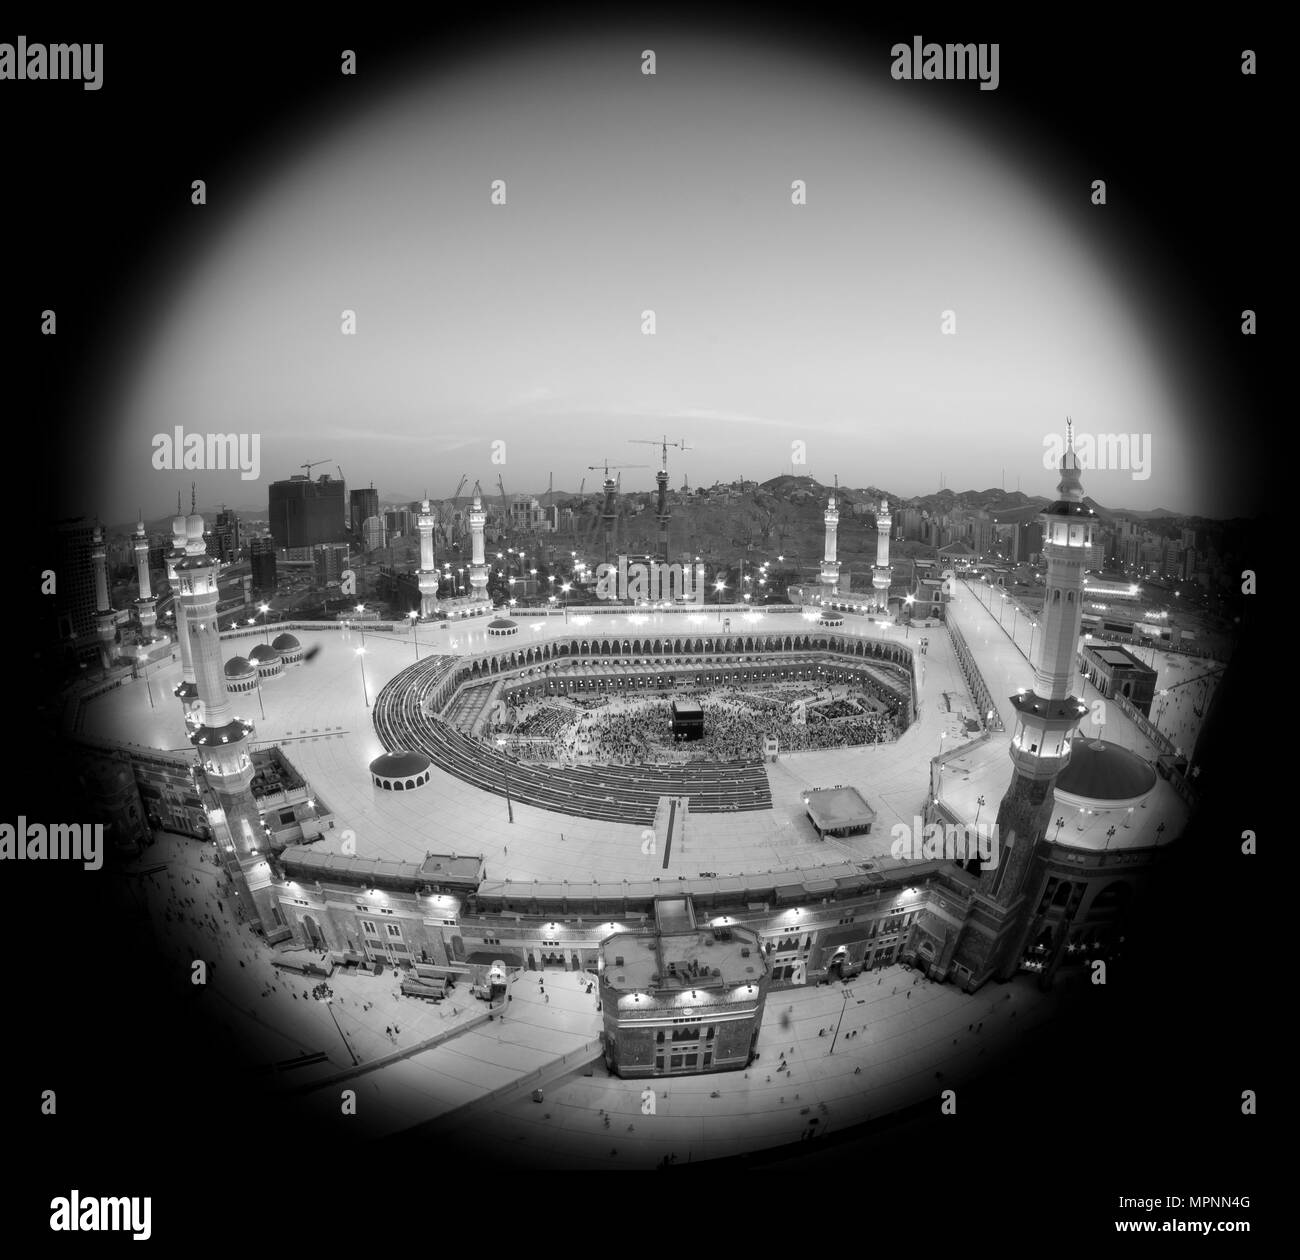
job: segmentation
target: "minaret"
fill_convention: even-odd
[[[93,530],[91,555],[94,571],[96,603],[96,627],[100,645],[100,665],[105,669],[111,668],[115,654],[116,622],[109,595],[106,560],[106,548],[102,526],[96,523]]]
[[[470,568],[470,581],[473,591],[473,601],[488,601],[487,589],[489,574],[489,568],[485,560],[484,531],[487,513],[483,510],[481,492],[476,484],[472,507],[469,515],[472,539],[472,562]]]
[[[139,630],[139,643],[147,646],[156,640],[156,598],[152,595],[148,561],[149,544],[142,517],[138,520],[133,540],[133,546],[136,562],[138,586],[138,597],[136,601]]]
[[[1032,691],[1009,697],[1016,716],[1009,751],[1015,772],[1001,803],[997,817],[1000,857],[997,867],[981,874],[980,891],[1004,907],[1011,907],[1019,896],[1033,850],[1050,824],[1055,780],[1069,763],[1071,740],[1086,706],[1072,692],[1081,616],[1083,586],[1097,516],[1085,503],[1068,420],[1067,437],[1056,501],[1041,514],[1046,565],[1045,590]],[[1017,961],[1005,938],[995,947],[1001,951],[1000,969],[1005,976],[1014,973]]]
[[[877,612],[888,614],[889,609],[889,597],[891,581],[891,572],[889,560],[889,543],[892,520],[887,498],[882,496],[877,517],[877,556],[872,581],[874,596],[874,606]]]
[[[834,495],[829,498],[827,509],[824,514],[825,530],[825,551],[820,573],[823,602],[829,602],[830,597],[837,592],[840,567],[837,557],[837,529],[839,516]]]
[[[198,706],[191,722],[190,742],[202,747],[204,768],[215,789],[236,791],[247,787],[252,778],[252,767],[243,742],[252,725],[236,720],[226,688],[216,607],[219,599],[217,579],[219,558],[206,554],[202,516],[194,513],[186,521],[186,557],[175,564],[185,613]]]
[[[605,498],[602,516],[604,524],[604,562],[609,564],[614,541],[617,519],[617,479],[609,475],[607,468],[603,487]]]
[[[439,577],[436,567],[433,535],[435,519],[431,511],[431,504],[427,496],[422,500],[420,513],[416,519],[420,537],[420,567],[417,574],[420,597],[420,618],[432,617],[436,611]]]
[[[219,854],[238,891],[245,893],[260,915],[268,940],[280,930],[274,920],[269,849],[258,808],[250,788],[255,772],[249,745],[253,724],[236,716],[226,689],[217,613],[219,559],[206,554],[203,517],[195,512],[185,521],[186,557],[176,563],[199,702],[188,735],[197,750],[202,772],[220,807],[208,812]]]
[[[190,641],[186,625],[186,608],[181,596],[181,587],[177,567],[186,556],[186,518],[180,514],[181,503],[178,492],[178,514],[172,519],[172,549],[167,558],[167,572],[172,595],[177,637],[181,654],[182,680],[172,692],[181,702],[187,719],[199,701],[192,660]]]

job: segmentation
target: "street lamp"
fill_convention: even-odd
[[[364,646],[355,649],[358,658],[360,662],[363,687],[363,694],[365,698],[365,706],[369,708],[368,692],[364,668],[364,657],[366,650]]]
[[[726,589],[726,584],[722,579],[718,579],[715,583],[715,588],[718,593],[718,620],[721,621],[722,615],[721,604],[722,606],[722,592]]]
[[[259,605],[259,614],[263,617],[264,633],[265,640],[269,645],[269,628],[266,622],[266,616],[269,611],[269,605],[264,602]]]
[[[360,1062],[357,1058],[345,1036],[332,1009],[333,999],[332,994],[326,998],[326,1005],[342,1040],[350,1055],[353,1065],[357,1066]]]
[[[564,596],[564,614],[566,625],[567,623],[567,598],[568,594],[571,589],[571,584],[567,582],[561,584],[561,590]]]
[[[1037,626],[1037,621],[1030,620],[1031,629],[1030,646],[1028,656],[1029,662],[1032,666],[1032,653],[1034,633]]]
[[[137,657],[138,666],[143,670],[143,675],[146,685],[148,695],[152,709],[156,707],[152,694],[151,684],[148,675],[148,662],[143,653],[144,652],[140,652]]]
[[[509,761],[504,751],[506,741],[504,737],[499,737],[496,742],[502,751],[502,759],[503,777],[508,809],[508,821],[513,824],[513,811],[508,770]]]
[[[418,663],[419,658],[418,645],[418,634],[419,614],[417,610],[412,610],[407,614],[411,620],[412,626],[413,639],[415,646],[415,658]]]
[[[832,1054],[836,1043],[844,1015],[847,1008],[847,1001],[851,991],[846,987],[842,987],[842,1005],[841,1014],[837,1023],[830,1050]]]

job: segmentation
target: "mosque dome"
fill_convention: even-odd
[[[224,670],[226,678],[240,678],[256,672],[256,667],[250,659],[237,655],[225,663]]]
[[[1138,754],[1109,741],[1076,739],[1071,744],[1069,764],[1056,781],[1056,793],[1081,800],[1111,804],[1139,799],[1147,795],[1156,784],[1155,768]]]
[[[287,632],[285,632],[276,637],[272,642],[271,646],[276,650],[282,653],[295,651],[301,647],[300,642],[297,637]]]

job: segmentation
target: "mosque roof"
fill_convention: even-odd
[[[386,778],[401,778],[423,773],[431,764],[430,758],[423,753],[411,751],[395,751],[382,754],[368,764],[371,774]]]
[[[1156,772],[1153,766],[1136,753],[1108,741],[1076,739],[1071,744],[1069,764],[1056,780],[1056,790],[1073,796],[1100,801],[1129,800],[1146,795],[1155,785]]]

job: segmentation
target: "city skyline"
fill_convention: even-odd
[[[1046,493],[1045,445],[1072,415],[1078,433],[1140,435],[1150,455],[1146,469],[1092,470],[1093,497],[1121,509],[1232,516],[1248,502],[1235,478],[1209,475],[1233,464],[1232,442],[1208,421],[1221,402],[1154,303],[1176,300],[1166,284],[1135,292],[1123,245],[1084,223],[1089,191],[1026,162],[985,100],[955,120],[885,78],[865,84],[811,58],[766,48],[664,41],[655,77],[641,75],[638,58],[595,36],[549,44],[542,55],[494,54],[432,84],[416,74],[343,127],[322,126],[269,181],[251,174],[202,208],[189,264],[168,275],[168,299],[140,313],[135,351],[124,358],[105,422],[87,439],[108,516],[122,515],[177,474],[151,466],[152,440],[181,424],[186,432],[257,434],[261,483],[293,474],[306,460],[341,466],[347,482],[450,494],[462,472],[536,490],[551,474],[570,491],[601,461],[630,465],[624,489],[649,489],[657,461],[627,443],[665,434],[694,448],[668,461],[673,486],[806,473],[916,498],[946,483]],[[185,469],[206,502],[244,502],[242,472]],[[505,205],[492,204],[495,180],[505,180]]]

